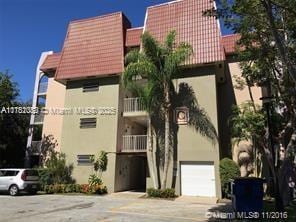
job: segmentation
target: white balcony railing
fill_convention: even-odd
[[[40,153],[41,151],[41,149],[42,141],[32,141],[31,146],[31,152],[34,153]]]
[[[122,152],[146,152],[147,146],[147,135],[124,135],[123,138],[123,143]]]
[[[40,84],[39,82],[38,93],[39,94],[45,94],[47,91],[48,86],[48,82],[41,82]]]
[[[145,108],[142,102],[141,102],[139,97],[135,98],[125,98],[124,101],[124,112],[141,112],[145,111]]]

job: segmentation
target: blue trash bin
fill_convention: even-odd
[[[247,212],[245,213],[254,212],[262,212],[263,208],[263,194],[264,196],[263,187],[264,180],[259,178],[249,177],[245,178],[238,178],[233,181],[231,185],[232,195],[232,205],[235,211],[238,212]]]

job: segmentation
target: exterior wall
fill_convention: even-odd
[[[49,78],[48,79],[48,84],[46,100],[46,108],[63,108],[64,106],[65,94],[66,89],[65,85],[62,84],[56,81],[55,81],[53,77]],[[63,120],[63,116],[61,115],[55,115],[49,114],[51,115],[45,115],[44,118],[43,129],[42,133],[47,136],[52,135],[57,142],[58,144],[56,148],[57,151],[60,151],[61,137],[62,128]]]
[[[219,171],[219,149],[218,144],[214,145],[206,138],[202,136],[189,126],[185,125],[180,125],[178,135],[178,151],[177,156],[178,162],[177,166],[176,192],[180,195],[180,166],[181,162],[191,161],[198,162],[208,162],[210,161],[214,163],[215,170],[216,188],[216,194],[219,199],[221,197],[221,193]],[[209,71],[209,75],[201,76],[197,77],[193,77],[178,79],[178,83],[185,82],[192,86],[201,107],[204,108],[211,120],[216,129],[218,129],[217,117],[216,92],[216,85],[215,74]]]
[[[231,156],[234,161],[237,162],[238,158],[239,151],[240,149],[237,144],[233,145],[230,140],[231,140],[231,135],[229,127],[224,127],[228,125],[229,119],[232,114],[231,105],[240,105],[245,102],[251,101],[250,93],[247,86],[242,89],[237,89],[236,77],[242,77],[242,71],[239,66],[239,62],[232,57],[228,57],[226,61],[226,73],[225,71],[226,78],[226,82],[218,88],[219,90],[218,97],[219,95],[219,125],[222,129],[219,129],[220,133],[220,138],[221,146],[227,147],[231,147],[232,153],[223,153],[222,156]],[[261,91],[260,87],[254,86],[250,88],[255,104],[262,105],[262,103],[260,99],[261,95]],[[250,147],[252,150],[252,144],[248,141],[243,141],[239,144],[245,147]]]
[[[76,115],[78,114],[64,115],[62,136],[61,151],[66,154],[67,162],[74,165],[73,176],[77,183],[87,183],[89,175],[93,172],[92,166],[82,166],[77,164],[77,155],[97,155],[102,150],[108,152],[108,162],[107,171],[103,173],[103,178],[104,183],[108,188],[109,192],[114,192],[115,169],[118,123],[118,115],[121,115],[118,111],[119,85],[119,77],[99,78],[99,90],[94,92],[82,92],[83,84],[91,80],[85,80],[68,82],[65,99],[65,108],[84,107],[112,107],[116,109],[116,115]],[[80,118],[85,118],[87,117],[97,117],[97,124],[96,128],[92,128],[80,129]]]
[[[231,137],[229,125],[229,119],[232,114],[232,105],[239,105],[246,101],[250,101],[251,99],[249,92],[247,87],[241,90],[236,88],[237,82],[236,84],[235,76],[240,77],[242,76],[242,71],[239,66],[239,62],[232,58],[233,57],[228,57],[225,63],[225,81],[217,85],[218,110],[219,131],[220,139],[220,158],[227,157],[231,157],[232,154],[230,153],[232,145],[231,142]],[[260,96],[261,98],[261,91],[259,87],[253,86],[251,90],[255,104],[261,105]],[[237,150],[233,150],[234,152]]]
[[[242,90],[236,89],[234,86],[234,90],[236,102],[237,106],[238,105],[242,104],[243,102],[250,101],[251,99],[249,92],[247,87],[246,87]],[[236,83],[234,76],[242,77],[242,71],[239,66],[239,62],[228,60],[227,61],[227,62],[232,80],[233,85],[234,85],[235,87]],[[254,86],[250,88],[253,96],[254,102],[259,105],[263,104],[262,103],[260,99],[261,95],[261,91],[260,87]]]
[[[230,134],[229,119],[232,114],[232,106],[236,104],[236,100],[235,95],[232,78],[231,74],[229,70],[229,67],[227,63],[225,63],[224,68],[224,81],[217,84],[217,95],[218,117],[219,140],[220,154],[220,159],[227,157],[231,158],[231,141]]]
[[[179,125],[177,141],[177,152],[175,152],[175,156],[170,162],[167,186],[175,187],[176,192],[179,196],[181,193],[181,178],[180,171],[181,163],[191,162],[198,163],[206,163],[210,162],[214,163],[216,188],[216,197],[221,198],[221,189],[219,171],[219,145],[217,141],[215,145],[205,137],[204,137],[193,128],[187,125]],[[216,88],[215,67],[202,67],[202,68],[191,70],[185,74],[186,77],[175,80],[175,86],[177,86],[181,83],[184,82],[193,88],[200,107],[204,108],[216,129],[218,131]],[[150,178],[147,178],[147,188],[152,186],[152,182]]]

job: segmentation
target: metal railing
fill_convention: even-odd
[[[48,82],[41,82],[40,84],[39,82],[38,90],[38,94],[45,94],[47,91],[48,86]]]
[[[147,135],[124,135],[123,138],[123,143],[122,152],[145,152],[147,148]]]
[[[37,123],[42,124],[44,120],[44,113],[38,113],[40,114],[35,114],[34,121],[35,125]]]
[[[31,146],[31,152],[34,153],[40,153],[41,151],[42,141],[32,141]]]
[[[145,108],[143,104],[140,99],[142,98],[139,97],[135,97],[137,98],[124,98],[124,112],[138,112],[145,111]]]

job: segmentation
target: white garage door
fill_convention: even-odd
[[[214,197],[216,196],[215,187],[215,176],[214,165],[206,164],[181,164],[181,193],[182,195],[193,196],[199,196]]]

